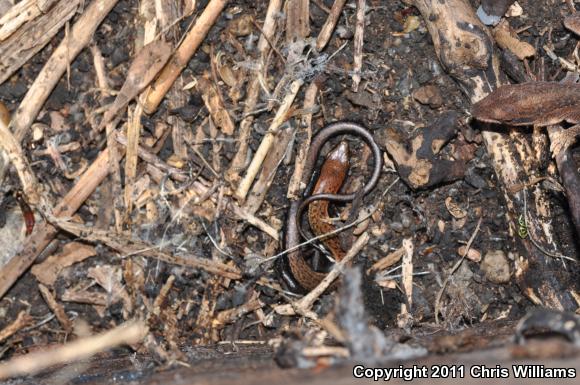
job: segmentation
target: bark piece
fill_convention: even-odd
[[[406,133],[401,130],[389,129],[380,132],[378,142],[383,145],[394,161],[400,176],[408,185],[415,189],[421,189],[456,180],[463,177],[467,168],[467,163],[470,159],[449,160],[438,156],[439,150],[455,136],[458,126],[458,113],[450,111],[443,114],[432,126],[425,128],[411,140]],[[410,143],[410,149],[407,148],[407,143]]]

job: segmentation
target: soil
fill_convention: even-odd
[[[374,263],[399,248],[405,238],[414,244],[412,322],[401,322],[400,310],[407,303],[397,271],[382,288],[365,275],[361,292],[369,323],[400,344],[424,348],[427,355],[416,363],[484,363],[491,367],[521,359],[557,366],[578,368],[575,349],[566,357],[517,357],[513,338],[516,322],[535,306],[513,279],[519,254],[518,222],[508,219],[502,191],[476,126],[467,124],[470,102],[438,62],[430,35],[416,10],[401,1],[367,1],[362,82],[358,94],[351,91],[355,2],[348,1],[333,37],[323,54],[305,53],[304,81],[319,83],[319,98],[312,125],[316,130],[333,121],[348,120],[363,124],[381,142],[392,128],[412,138],[447,111],[456,111],[464,123],[439,156],[453,160],[459,147],[467,150],[470,158],[463,179],[417,190],[397,178],[397,172],[387,163],[377,187],[357,207],[375,204],[380,208],[369,225],[370,241],[353,263],[364,272]],[[347,382],[353,366],[341,358],[310,359],[304,370],[279,368],[280,346],[293,339],[312,347],[324,340],[335,346],[337,340],[319,331],[318,325],[299,317],[273,315],[272,306],[295,298],[276,289],[278,280],[273,264],[266,264],[257,272],[249,268],[249,257],[269,257],[283,249],[283,242],[274,242],[267,234],[242,221],[229,210],[185,207],[181,218],[175,213],[182,203],[168,196],[169,205],[157,200],[158,217],[152,222],[145,222],[144,207],[132,213],[130,236],[158,245],[164,239],[171,253],[186,252],[235,264],[245,272],[240,280],[230,281],[199,270],[135,256],[146,277],[140,296],[152,303],[170,276],[176,277],[162,309],[173,309],[175,325],[167,326],[165,317],[149,318],[151,333],[163,355],[148,347],[115,349],[83,364],[72,364],[8,384],[28,384],[52,381],[72,370],[82,374],[68,374],[69,383],[82,384],[118,383],[173,384],[272,381],[283,383]],[[92,53],[86,48],[71,64],[69,74],[61,79],[37,120],[44,130],[42,139],[36,141],[29,135],[22,145],[36,175],[57,201],[74,183],[49,155],[38,155],[52,141],[80,143],[80,148],[61,154],[68,171],[75,171],[85,161],[92,162],[104,147],[104,132],[96,140],[92,134],[99,108],[113,101],[96,90]],[[531,73],[544,73],[547,80],[560,80],[564,75],[557,62],[549,59],[542,47],[551,43],[555,54],[570,59],[579,39],[563,28],[562,17],[570,12],[565,2],[550,0],[519,0],[524,15],[508,19],[512,28],[522,31],[518,37],[536,47],[537,55],[525,63]],[[0,344],[1,361],[69,339],[55,318],[43,323],[52,313],[39,293],[37,279],[29,270],[0,301],[0,331],[24,309],[33,317],[35,328],[21,331]],[[133,42],[138,34],[138,1],[120,1],[96,32],[93,42],[103,54],[113,90],[121,87],[135,51]],[[239,17],[251,14],[259,25],[264,21],[268,0],[249,2],[232,0],[182,74],[186,84],[210,68],[210,47],[238,65],[249,67],[256,58],[237,49],[224,34]],[[96,255],[66,268],[51,287],[57,299],[69,288],[84,286],[101,293],[106,292],[86,275],[93,266],[109,265],[121,271],[126,256],[102,244],[95,244]],[[172,117],[188,124],[189,139],[205,128],[208,112],[198,91],[186,89],[185,105],[174,109],[163,103],[158,111],[142,120],[144,137],[155,137],[158,124]],[[52,51],[64,37],[62,33],[0,87],[0,101],[14,112]],[[293,159],[280,165],[269,193],[256,216],[280,229],[281,235],[289,203],[286,193],[294,167]],[[94,334],[111,328],[127,319],[122,302],[108,303],[104,308],[75,302],[61,302],[69,316],[87,321]],[[15,228],[20,239],[5,240],[0,255],[13,254],[12,246],[26,239],[14,194],[21,186],[13,170],[2,188],[0,224],[13,238]],[[580,254],[580,244],[570,220],[565,195],[555,190],[551,193],[555,242],[564,254],[576,259]],[[203,168],[202,177],[224,180],[224,173],[237,150],[236,141],[224,140],[216,152],[215,139],[196,147],[219,176]],[[225,326],[210,330],[199,320],[209,302],[216,312],[241,306],[256,292],[263,304],[262,310],[244,313]],[[356,192],[373,169],[369,151],[356,139],[351,140],[351,168],[343,192]],[[78,221],[90,226],[102,225],[102,206],[112,203],[108,184],[102,185],[77,212]],[[476,233],[470,248],[484,261],[465,260],[452,276],[443,295],[439,325],[435,320],[435,303],[442,284],[459,258],[459,249]],[[255,152],[274,115],[270,112],[257,113],[249,147]],[[310,35],[316,37],[328,15],[316,3],[332,6],[332,1],[322,0],[310,4]],[[336,320],[337,293],[329,291],[315,304],[313,311]],[[578,291],[578,270],[574,264],[555,261],[545,268],[565,271],[569,289]],[[274,53],[270,59],[268,86],[276,86],[284,75],[284,61]],[[233,101],[223,81],[220,85],[229,113],[239,122],[245,98]],[[166,161],[175,153],[170,134],[157,156]],[[333,205],[333,212],[344,219],[358,205]],[[418,90],[435,92],[435,102],[420,104]],[[284,57],[290,49],[279,32],[274,43]],[[408,17],[418,17],[420,24],[409,32],[403,32]],[[183,34],[195,18],[186,16],[176,27]],[[61,247],[77,238],[61,232],[57,237]],[[138,298],[134,317],[149,314]],[[232,38],[250,48],[250,35]],[[464,217],[453,216],[448,202],[461,209]],[[307,133],[299,126],[295,140],[302,141]],[[572,154],[580,166],[580,151],[577,145]],[[524,62],[517,62],[516,73],[525,73]],[[352,243],[352,233],[346,233],[341,242]],[[208,1],[197,1],[197,10],[202,10]],[[385,357],[383,365],[399,365]],[[145,166],[138,168],[140,177],[147,173]],[[267,105],[265,95],[258,108]],[[200,169],[192,166],[191,175]]]

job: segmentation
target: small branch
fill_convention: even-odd
[[[265,199],[274,179],[279,166],[282,162],[288,149],[288,145],[293,138],[294,134],[294,129],[285,124],[285,127],[276,133],[275,139],[273,147],[267,154],[265,158],[259,175],[254,184],[244,207],[250,213],[256,213]]]
[[[127,139],[125,165],[124,169],[125,173],[124,203],[125,209],[124,218],[127,219],[132,211],[133,207],[133,189],[135,184],[137,173],[138,153],[139,141],[141,129],[141,118],[143,111],[141,104],[137,104],[133,111],[129,113],[127,125]],[[116,138],[112,138],[114,141]]]
[[[413,302],[412,298],[413,288],[413,263],[412,259],[414,250],[412,239],[403,239],[402,246],[405,251],[402,261],[402,280],[405,296],[406,294],[408,306],[412,306]],[[407,309],[408,313],[412,309]]]
[[[66,313],[63,306],[59,304],[54,296],[46,286],[39,284],[39,290],[47,305],[56,317],[64,331],[68,334],[72,332],[73,328],[72,322]]]
[[[43,197],[41,192],[38,190],[39,184],[23,152],[19,142],[1,119],[0,120],[0,147],[7,155],[9,160],[14,166],[18,175],[28,202],[33,205],[39,206],[43,212],[48,212],[49,204],[47,200]]]
[[[101,242],[111,248],[118,251],[126,256],[139,255],[169,263],[196,269],[202,269],[210,273],[230,279],[241,279],[241,273],[238,268],[220,262],[190,254],[188,255],[179,256],[161,251],[164,245],[154,245],[143,242],[137,239],[124,237],[120,235],[103,230],[99,230],[70,222],[66,221],[61,221],[57,225],[64,230],[73,234],[82,239],[93,242]]]
[[[213,328],[222,327],[227,324],[233,322],[237,319],[246,314],[250,312],[255,311],[263,307],[264,305],[259,299],[259,292],[254,292],[249,300],[245,303],[240,306],[230,309],[224,310],[218,313],[213,322]]]
[[[269,224],[257,217],[255,215],[240,207],[234,202],[230,200],[229,206],[235,214],[241,219],[246,221],[250,224],[254,226],[259,229],[272,238],[277,241],[279,240],[279,229],[274,228]]]
[[[291,199],[297,199],[300,195],[302,189],[307,186],[301,186],[302,175],[305,163],[312,136],[312,113],[307,113],[302,118],[301,128],[302,126],[306,132],[306,138],[301,141],[294,140],[296,145],[300,144],[300,147],[298,148],[294,167],[294,171],[290,180],[288,187],[287,197]],[[318,93],[318,86],[315,80],[308,87],[305,92],[303,107],[304,111],[311,111],[316,104],[316,97]]]
[[[227,171],[226,177],[229,182],[237,182],[239,179],[239,174],[242,170],[247,159],[249,138],[251,133],[251,128],[254,118],[250,113],[255,110],[260,90],[260,76],[258,72],[264,69],[266,61],[265,58],[268,52],[269,42],[270,38],[274,35],[276,24],[276,15],[280,12],[282,0],[270,0],[263,26],[261,30],[262,34],[259,40],[258,45],[259,56],[260,56],[258,69],[251,78],[247,90],[247,95],[243,115],[246,117],[241,121],[238,135],[239,141],[239,147],[236,154]]]
[[[286,42],[289,44],[299,39],[304,39],[309,36],[310,32],[309,21],[309,0],[286,0],[285,6],[286,22]]]
[[[571,217],[576,229],[576,235],[580,238],[580,175],[577,170],[570,148],[566,148],[555,155],[555,158],[559,173],[565,190]],[[551,140],[555,133],[561,132],[562,128],[558,126],[550,126],[548,129],[548,134]]]

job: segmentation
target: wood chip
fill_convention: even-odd
[[[534,47],[528,43],[520,40],[515,32],[511,28],[506,20],[502,20],[493,30],[493,35],[499,46],[512,52],[518,59],[523,60],[529,57],[535,56],[536,52]]]

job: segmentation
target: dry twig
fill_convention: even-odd
[[[302,122],[301,126],[306,132],[306,138],[300,142],[301,144],[297,151],[293,174],[290,180],[288,187],[287,197],[291,199],[297,199],[300,195],[302,189],[307,186],[301,186],[302,175],[305,163],[312,136],[312,113],[307,113],[302,118]],[[304,111],[312,111],[316,103],[316,98],[318,91],[318,86],[315,80],[308,87],[305,92],[303,107]]]
[[[13,5],[7,12],[0,16],[0,58],[0,85],[8,79],[32,57],[49,43],[65,24],[71,20],[78,10],[79,0],[63,0],[53,1],[25,0]],[[50,9],[42,9],[41,3],[52,3]]]
[[[227,0],[211,0],[197,20],[192,28],[186,35],[153,85],[152,90],[148,95],[144,105],[144,111],[150,114],[156,110],[160,103],[198,48],[228,2]]]
[[[335,27],[342,12],[342,10],[347,0],[335,0],[330,11],[330,13],[317,38],[316,45],[316,49],[321,52],[327,44],[331,37]]]
[[[254,156],[248,168],[245,176],[240,183],[236,191],[236,197],[241,200],[245,200],[247,194],[265,158],[272,146],[279,128],[287,118],[287,114],[295,98],[303,83],[303,79],[295,79],[291,85],[288,93],[279,107],[277,112],[270,126]]]
[[[355,29],[354,40],[353,65],[352,86],[351,88],[353,92],[358,92],[358,88],[361,80],[361,73],[363,57],[362,51],[363,47],[364,32],[365,22],[366,0],[357,0],[356,22]]]
[[[27,311],[20,311],[16,319],[11,323],[5,327],[0,331],[0,342],[2,342],[23,328],[30,325],[32,322],[32,318]]]
[[[39,351],[16,357],[10,360],[0,364],[0,379],[5,379],[18,376],[27,375],[33,375],[52,366],[60,364],[64,364],[85,359],[105,350],[118,346],[137,343],[143,339],[148,330],[143,321],[129,322],[99,335],[81,339],[75,341],[56,348],[52,346],[49,350]]]

